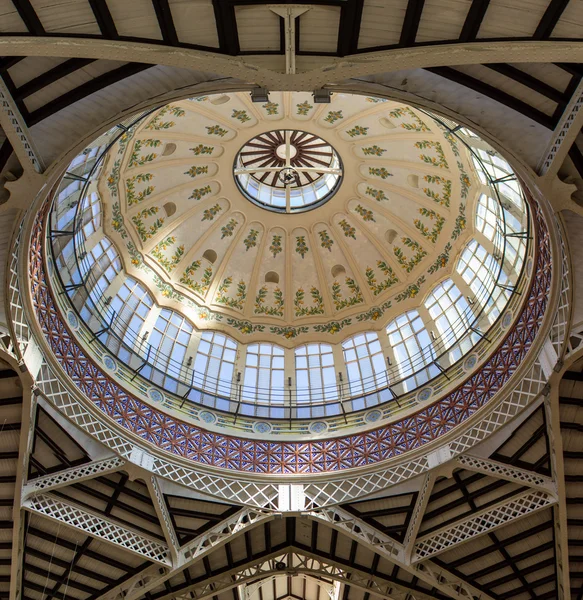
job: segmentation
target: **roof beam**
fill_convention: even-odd
[[[490,0],[473,0],[466,17],[459,39],[460,42],[467,42],[475,40],[477,36],[489,5]]]
[[[533,35],[533,39],[538,40],[544,40],[549,39],[555,27],[571,0],[551,0],[546,10]]]
[[[22,20],[30,32],[35,35],[45,35],[45,30],[30,1],[31,0],[12,0],[12,1]]]
[[[357,52],[360,29],[364,4],[364,0],[348,0],[348,2],[343,3],[341,7],[337,49],[338,56],[345,56]]]
[[[426,0],[409,0],[407,6],[400,37],[399,45],[404,46],[410,46],[414,44],[416,37],[425,1]]]
[[[178,561],[180,544],[176,534],[175,529],[162,492],[156,476],[152,475],[146,482],[157,516],[167,544],[170,550],[173,566],[178,566]]]
[[[154,562],[169,566],[168,547],[163,543],[132,530],[127,527],[112,520],[92,513],[76,504],[48,494],[40,494],[27,499],[23,504],[23,508],[32,513],[38,514],[91,536],[127,550]]]
[[[107,4],[106,0],[88,0],[102,34],[106,39],[119,39],[119,35]]]
[[[490,69],[495,71],[538,93],[547,97],[555,102],[560,103],[565,100],[563,93],[549,85],[527,73],[511,65],[504,63],[493,63],[485,65]]]
[[[169,0],[152,0],[159,26],[164,42],[172,46],[177,46],[179,42],[170,7]]]
[[[238,33],[234,5],[230,0],[213,0],[213,5],[219,43],[221,51],[230,55],[237,55],[240,51]]]

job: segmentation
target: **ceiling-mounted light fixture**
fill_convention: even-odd
[[[255,88],[251,90],[251,98],[252,102],[259,103],[265,103],[269,101],[268,90],[265,88]]]
[[[314,103],[331,103],[331,91],[323,89],[313,90]]]

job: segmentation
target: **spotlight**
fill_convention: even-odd
[[[280,561],[275,564],[275,566],[276,570],[280,571],[284,571],[287,567],[285,562]]]
[[[331,103],[331,91],[322,89],[314,90],[313,95],[315,103]]]
[[[252,102],[260,103],[265,103],[269,101],[269,96],[268,98],[269,91],[265,88],[255,88],[251,90],[251,98]]]

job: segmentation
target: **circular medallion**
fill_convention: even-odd
[[[265,422],[255,422],[253,425],[253,429],[255,433],[262,434],[267,434],[271,432],[272,428],[272,427],[269,423]]]
[[[201,411],[199,414],[199,419],[205,423],[210,424],[212,424],[216,422],[216,416],[212,413],[208,411]]]
[[[104,355],[102,358],[102,361],[104,365],[107,370],[113,373],[117,370],[117,365],[116,361],[112,357],[108,355]]]
[[[281,129],[262,133],[249,140],[240,150],[235,160],[234,174],[237,185],[245,197],[255,204],[272,211],[289,213],[305,211],[319,206],[334,196],[342,181],[343,169],[341,160],[335,149],[326,141],[314,134],[296,130],[285,130]]]
[[[503,329],[507,329],[511,325],[512,321],[512,312],[508,311],[504,315],[502,319],[502,323],[501,324]]]
[[[163,401],[164,397],[163,395],[158,389],[154,388],[150,388],[147,393],[149,398],[153,401],[159,403]]]
[[[382,416],[382,412],[378,409],[374,409],[366,413],[364,419],[365,421],[370,423],[378,421]]]
[[[417,395],[418,400],[422,402],[429,400],[432,395],[433,391],[431,387],[426,387],[419,391]]]
[[[77,315],[71,310],[68,310],[66,316],[67,322],[71,329],[76,330],[78,329],[79,325],[79,323]]]
[[[317,422],[312,422],[309,427],[311,433],[320,434],[326,432],[328,428],[328,424],[322,421],[315,421]]]
[[[472,354],[465,359],[463,365],[463,370],[467,372],[472,370],[476,365],[478,361],[478,359],[477,355],[473,354]]]

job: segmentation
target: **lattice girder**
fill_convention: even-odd
[[[134,531],[125,526],[107,518],[90,512],[75,504],[50,494],[39,494],[29,497],[23,504],[23,508],[28,511],[45,517],[126,550],[152,561],[170,567],[169,549],[164,543]]]
[[[81,466],[68,469],[59,472],[44,476],[38,477],[28,481],[23,488],[23,500],[38,493],[61,488],[71,484],[80,482],[117,471],[125,465],[126,461],[119,457],[114,457],[88,463]]]
[[[439,554],[467,541],[490,532],[510,522],[523,517],[550,506],[557,502],[556,496],[547,492],[538,490],[528,490],[484,510],[478,512],[468,518],[461,520],[428,535],[418,538],[415,547],[414,563]]]

